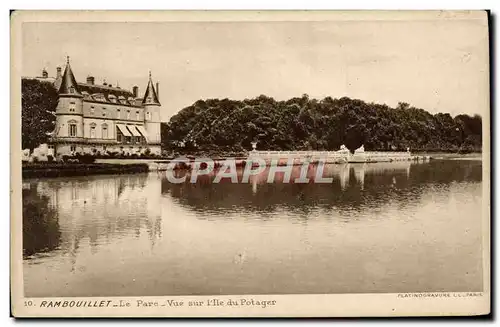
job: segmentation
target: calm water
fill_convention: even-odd
[[[162,173],[27,180],[23,181],[24,261],[25,296],[103,296],[313,293],[411,292],[430,291],[482,291],[481,209],[482,205],[482,161],[448,160],[417,164],[404,163],[332,165],[326,166],[325,175],[335,178],[332,184],[302,184],[266,183],[267,174],[253,178],[250,184],[212,183],[208,177],[195,184],[170,184]]]

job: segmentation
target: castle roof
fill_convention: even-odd
[[[151,76],[151,71],[149,74],[149,79],[145,94],[142,103],[144,105],[161,105],[158,98],[156,91],[153,84]]]
[[[78,89],[78,86],[70,65],[69,61],[69,57],[68,57],[66,66],[59,89],[59,94],[69,94],[82,96]]]
[[[134,92],[118,87],[114,87],[109,84],[100,85],[94,84],[94,77],[87,78],[87,83],[78,83],[72,71],[68,56],[66,67],[63,75],[60,74],[60,68],[58,68],[58,75],[56,78],[47,76],[37,77],[22,77],[22,79],[36,79],[42,82],[51,83],[60,95],[69,95],[77,97],[82,97],[85,102],[93,102],[114,104],[135,107],[142,107],[145,105],[160,105],[158,94],[151,79],[151,72],[149,75],[149,82],[143,98],[135,97]]]
[[[135,102],[129,99],[134,99],[133,93],[127,90],[115,87],[112,87],[104,85],[96,85],[92,84],[78,83],[78,87],[80,91],[84,94],[84,101],[106,102],[119,104],[133,106],[137,106]],[[118,102],[112,101],[113,96]],[[99,94],[99,97],[95,97],[92,95],[96,95]]]

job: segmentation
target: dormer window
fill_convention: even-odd
[[[101,93],[96,93],[91,96],[97,101],[105,101],[104,95]]]
[[[109,95],[108,96],[109,100],[114,103],[118,102],[117,101],[116,96],[111,94]]]
[[[75,90],[73,86],[70,86],[69,90],[71,94],[75,93]]]
[[[152,102],[152,98],[150,97],[148,97],[147,100],[147,102]]]

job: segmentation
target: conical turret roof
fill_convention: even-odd
[[[77,95],[81,96],[81,94],[78,89],[78,86],[70,65],[69,60],[69,56],[67,59],[67,64],[63,75],[62,78],[61,84],[59,88],[59,94],[66,94]]]
[[[149,80],[145,93],[142,103],[144,105],[161,105],[158,98],[151,76],[151,71],[149,74]]]

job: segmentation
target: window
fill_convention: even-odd
[[[130,119],[130,110],[127,110],[127,119]]]
[[[95,124],[91,124],[90,127],[90,138],[96,138],[96,126]]]
[[[105,102],[106,100],[104,96],[104,94],[100,93],[94,93],[96,94],[92,94],[92,98],[97,101]]]
[[[95,112],[95,108],[96,107],[92,106],[90,108],[90,113],[93,115]]]
[[[140,120],[140,115],[139,111],[136,111],[136,120]]]
[[[104,107],[101,109],[103,110],[102,115],[104,118],[106,115],[106,108]]]
[[[151,118],[151,113],[149,112],[148,111],[146,116],[149,121]]]
[[[75,90],[73,86],[70,86],[69,90],[71,94],[75,93]]]
[[[116,127],[116,137],[117,141],[121,143],[122,142],[124,141],[124,137],[120,130],[119,129],[117,125]]]
[[[119,109],[117,109],[117,118],[120,118],[121,110]]]
[[[68,131],[68,135],[71,137],[76,137],[77,135],[77,128],[76,121],[70,121],[69,123],[68,121],[68,126],[69,130]]]
[[[76,150],[76,145],[72,145],[71,144],[70,149],[71,152],[75,152]]]
[[[108,128],[107,124],[103,124],[102,127],[102,138],[107,139],[108,137]]]
[[[76,107],[76,103],[74,102],[70,102],[69,105],[69,111],[71,112],[75,112]]]

